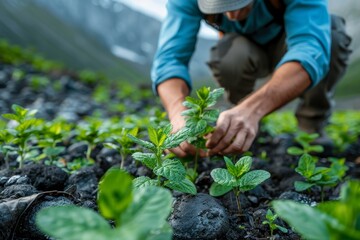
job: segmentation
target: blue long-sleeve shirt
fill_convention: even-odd
[[[331,38],[330,16],[328,10],[327,0],[282,0],[286,6],[283,24],[277,21],[273,21],[273,15],[269,12],[264,1],[270,0],[254,0],[254,5],[245,23],[235,22],[231,21],[224,17],[220,28],[226,32],[235,32],[246,35],[259,44],[265,44],[277,36],[282,29],[282,24],[286,33],[286,42],[288,50],[278,64],[277,68],[287,62],[294,61],[299,62],[308,73],[312,82],[311,87],[314,86],[325,77],[329,69]],[[168,14],[162,26],[157,50],[152,67],[151,74],[153,85],[153,89],[156,93],[157,86],[161,83],[172,78],[179,78],[184,80],[191,90],[192,85],[188,69],[188,65],[194,51],[201,22],[203,18],[197,4],[197,0],[168,0],[167,7]]]

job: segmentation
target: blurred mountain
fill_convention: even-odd
[[[109,0],[30,0],[26,1],[16,0],[0,0],[0,38],[4,38],[22,46],[32,46],[39,50],[52,59],[58,59],[75,68],[89,68],[106,72],[111,72],[111,76],[121,76],[125,79],[129,75],[139,76],[143,79],[150,79],[150,70],[158,39],[161,24],[159,20],[136,11],[122,3]],[[204,60],[208,58],[208,51],[200,51],[194,54],[191,65],[191,73],[194,78],[200,78],[205,75],[210,76]],[[197,44],[203,48],[210,48],[214,40],[200,39]],[[124,77],[122,71],[129,72]]]

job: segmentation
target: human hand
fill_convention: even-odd
[[[258,131],[258,124],[260,120],[248,110],[240,105],[223,112],[220,114],[216,125],[215,131],[207,136],[208,142],[207,140],[206,146],[209,150],[208,155],[219,154],[224,154],[241,153],[247,151],[250,147],[255,138]]]

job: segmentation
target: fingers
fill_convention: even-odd
[[[207,140],[206,147],[209,149],[211,149],[218,145],[221,139],[225,136],[228,131],[228,129],[230,126],[230,118],[226,117],[226,115],[222,114],[221,114],[217,122],[217,126],[215,130],[211,135],[211,136],[208,141]],[[226,140],[228,140],[229,136]]]
[[[226,149],[222,151],[222,155],[223,154],[242,153],[250,149],[251,145],[255,138],[255,134],[249,131],[250,132],[244,131],[240,131],[236,136],[234,140]]]
[[[181,158],[185,157],[189,155],[195,155],[196,153],[196,148],[192,145],[187,142],[184,142],[180,144],[179,147],[171,149],[169,150],[172,152],[177,156]]]

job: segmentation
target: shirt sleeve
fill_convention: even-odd
[[[308,73],[312,82],[310,88],[319,83],[325,76],[329,70],[331,42],[331,35],[330,16],[327,7],[327,0],[284,0],[285,4],[287,5],[284,17],[286,35],[286,39],[288,50],[277,66],[278,67],[287,62],[294,61],[299,62]]]
[[[196,0],[169,0],[167,4],[167,16],[161,28],[157,51],[155,55],[151,71],[153,91],[157,94],[157,86],[161,83],[171,78],[179,78],[184,80],[191,90],[192,87],[190,75],[188,69],[189,62],[194,52],[201,20],[202,19],[201,14],[198,8]]]

